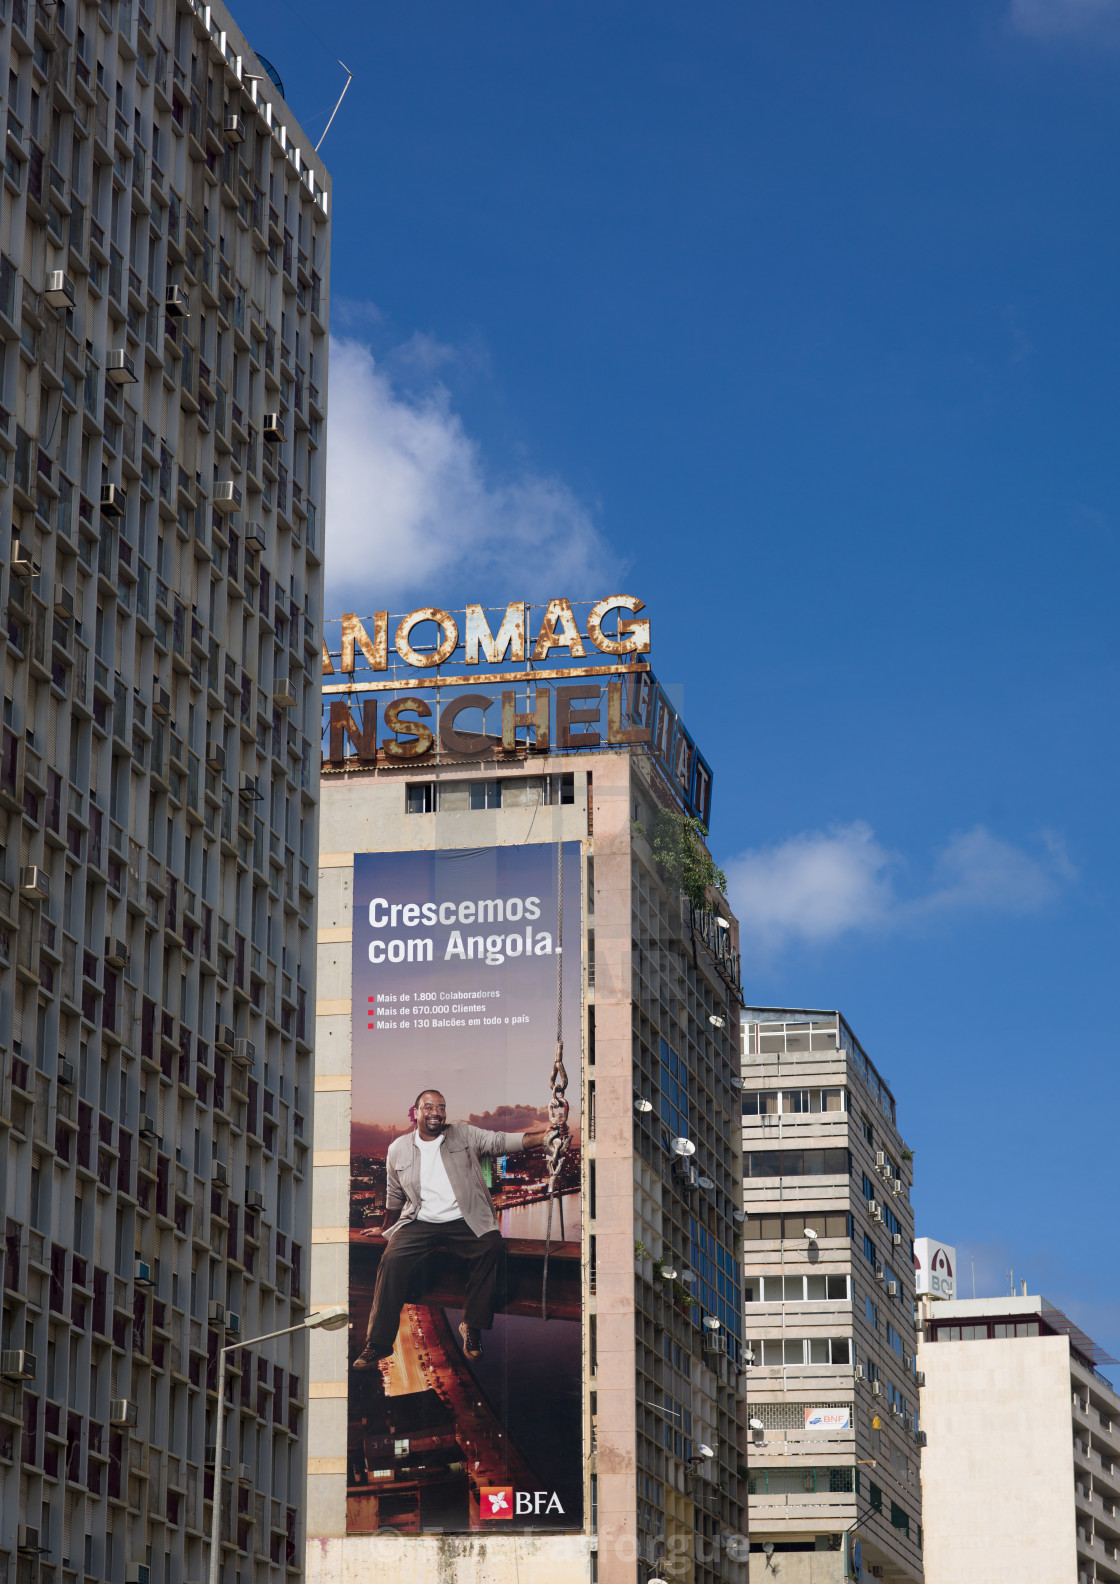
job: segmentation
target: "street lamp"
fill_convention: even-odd
[[[241,1339],[220,1348],[218,1360],[218,1403],[214,1450],[214,1482],[208,1580],[210,1584],[220,1584],[221,1540],[220,1536],[222,1481],[223,1441],[225,1405],[224,1393],[227,1355],[234,1351],[287,1335],[318,1328],[336,1331],[349,1323],[349,1312],[347,1306],[337,1305],[311,1314],[298,1324],[253,1338]]]

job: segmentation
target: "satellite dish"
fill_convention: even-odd
[[[283,83],[276,69],[269,60],[258,52],[255,52],[259,63],[282,97],[286,96]]]
[[[673,1153],[683,1157],[690,1157],[696,1153],[696,1144],[686,1137],[677,1137],[670,1142]]]

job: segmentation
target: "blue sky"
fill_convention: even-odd
[[[980,1293],[1004,1291],[1010,1267],[1120,1354],[1115,1232],[1116,908],[1120,863],[1116,821],[1118,238],[1120,6],[1115,0],[968,0],[698,4],[399,0],[373,5],[246,0],[237,15],[286,80],[289,103],[317,136],[343,83],[339,55],[357,75],[323,150],[335,180],[328,545],[331,612],[365,606],[597,594],[620,582],[650,604],[657,673],[684,688],[686,716],[717,772],[712,837],[747,925],[743,984],[757,1003],[839,1006],[898,1092],[901,1127],[916,1153],[918,1229],[957,1244]]]

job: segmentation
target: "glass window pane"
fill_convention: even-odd
[[[767,1340],[762,1343],[762,1361],[765,1366],[771,1367],[780,1365],[783,1361],[783,1343],[779,1340]]]
[[[799,1276],[785,1278],[785,1298],[787,1302],[799,1302],[804,1300],[804,1278]]]
[[[849,1236],[848,1227],[848,1219],[846,1213],[830,1214],[825,1218],[824,1236],[837,1237],[845,1238]]]
[[[784,1362],[788,1365],[799,1365],[804,1363],[805,1349],[805,1343],[803,1339],[787,1339],[784,1344],[785,1357]]]
[[[822,1109],[826,1112],[838,1112],[844,1109],[843,1104],[844,1091],[838,1088],[822,1089]]]
[[[806,1279],[806,1296],[811,1301],[825,1300],[827,1296],[827,1278],[822,1275],[809,1275]]]
[[[830,1275],[826,1278],[827,1284],[827,1299],[832,1300],[845,1300],[848,1296],[848,1279],[846,1275]]]
[[[759,1225],[759,1238],[766,1240],[780,1240],[782,1236],[782,1221],[780,1216],[764,1216],[757,1218]]]
[[[849,1338],[832,1338],[831,1343],[831,1363],[836,1364],[846,1364],[850,1362],[851,1346]]]
[[[829,1344],[827,1339],[810,1339],[809,1343],[810,1355],[810,1362],[814,1364],[826,1364],[830,1363],[829,1354]]]
[[[744,1302],[751,1303],[759,1301],[757,1296],[760,1284],[757,1280],[748,1279],[744,1280],[743,1293]]]
[[[1037,1337],[1039,1334],[1039,1326],[1037,1321],[1030,1321],[1028,1322],[1019,1322],[1016,1326],[1016,1332],[1017,1336]]]

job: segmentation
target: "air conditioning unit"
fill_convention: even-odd
[[[138,1424],[138,1408],[136,1403],[127,1399],[121,1399],[110,1402],[110,1422],[114,1427],[123,1428],[135,1428]]]
[[[917,1430],[915,1436],[917,1444],[922,1447],[926,1446],[928,1443],[927,1433],[921,1430]]]
[[[876,1169],[880,1171],[889,1170],[887,1157],[886,1153],[879,1150],[876,1154]]]
[[[22,867],[20,883],[21,894],[29,901],[46,902],[50,897],[49,874],[41,867],[34,864]]]
[[[871,1386],[872,1396],[881,1397],[883,1390],[881,1381],[877,1380],[871,1381]]]
[[[6,1349],[0,1355],[0,1376],[9,1381],[35,1381],[37,1371],[35,1355],[28,1351]]]
[[[215,1445],[207,1445],[205,1449],[205,1466],[210,1469],[215,1469],[217,1449]],[[222,1451],[222,1469],[227,1470],[232,1468],[232,1451],[228,1448],[224,1447]]]
[[[865,1374],[863,1366],[857,1364],[854,1368],[854,1378],[857,1382],[861,1381],[865,1378]]]
[[[253,1067],[255,1063],[255,1044],[246,1038],[239,1038],[234,1041],[233,1049],[234,1061],[247,1067]]]
[[[892,1235],[892,1243],[896,1246],[900,1246],[902,1242],[902,1234],[896,1231]]]
[[[189,316],[189,302],[185,288],[179,285],[169,285],[166,290],[165,301],[165,316],[170,319],[178,319]]]
[[[251,1485],[253,1481],[252,1471],[250,1465],[243,1463],[239,1465],[239,1482],[244,1485]]]
[[[876,1266],[875,1271],[875,1276],[878,1281],[885,1282],[886,1279],[884,1267],[880,1266]]]
[[[135,366],[131,357],[124,349],[108,350],[106,361],[106,379],[114,385],[121,386],[136,382]]]
[[[239,486],[233,480],[218,481],[214,487],[213,505],[219,512],[228,513],[240,512],[242,505],[242,492]]]
[[[265,530],[262,524],[256,522],[246,525],[244,537],[246,549],[262,552],[267,548],[267,543]]]
[[[139,1135],[141,1139],[151,1140],[158,1137],[156,1118],[148,1114],[141,1114],[139,1121]]]
[[[921,1388],[925,1387],[926,1381],[925,1372],[918,1369],[915,1373],[915,1382],[918,1387]]]
[[[903,1193],[904,1185],[901,1178],[896,1178],[891,1185],[891,1191],[893,1196],[899,1196]]]
[[[64,587],[60,586],[55,589],[54,602],[54,609],[56,615],[65,619],[72,620],[74,616],[74,597],[72,592]]]
[[[240,782],[239,797],[244,801],[259,801],[260,795],[257,778],[248,774],[242,774]]]
[[[223,1051],[229,1052],[234,1050],[237,1042],[234,1029],[230,1026],[226,1025],[217,1027],[215,1039],[216,1048]]]
[[[902,1417],[902,1408],[898,1402],[892,1400],[890,1404],[890,1411],[893,1416],[898,1417]]]
[[[61,269],[47,272],[44,290],[44,297],[49,306],[60,311],[75,307],[76,300],[75,289],[70,277]]]
[[[220,1186],[226,1186],[228,1183],[228,1174],[225,1164],[218,1160],[213,1160],[211,1170],[211,1179],[212,1183]]]
[[[223,1303],[217,1300],[210,1300],[208,1308],[208,1317],[209,1321],[219,1324],[224,1324],[226,1315],[225,1307]]]
[[[134,1264],[134,1282],[136,1286],[149,1289],[154,1286],[150,1265],[137,1253]]]
[[[58,1062],[57,1071],[58,1082],[61,1087],[72,1090],[75,1084],[75,1074],[73,1065],[70,1061],[60,1057]]]
[[[225,767],[225,748],[220,744],[212,742],[207,744],[206,751],[206,764],[208,769],[217,773],[224,771]]]
[[[879,1212],[879,1207],[878,1202],[872,1198],[867,1200],[866,1207],[869,1217],[874,1218],[878,1216]]]
[[[21,582],[31,581],[36,574],[37,568],[31,557],[21,544],[13,540],[9,564],[11,574]]]
[[[240,115],[230,114],[225,117],[224,129],[225,141],[232,145],[240,145],[244,140],[244,124]]]
[[[899,1283],[893,1280],[887,1282],[886,1286],[889,1297],[897,1297],[899,1294]]]
[[[264,1209],[264,1196],[259,1190],[253,1189],[247,1189],[245,1196],[245,1208],[249,1210],[260,1211]]]
[[[169,690],[160,686],[153,686],[152,708],[153,714],[162,719],[169,719],[171,715],[171,698]]]
[[[109,966],[116,968],[126,968],[130,962],[130,953],[127,942],[121,938],[106,937],[105,944],[105,958]]]
[[[907,1371],[913,1371],[913,1357],[907,1353],[903,1353],[903,1358],[904,1366]]]
[[[133,1562],[126,1565],[125,1570],[125,1584],[150,1584],[150,1567],[144,1562]]]
[[[297,702],[297,697],[290,682],[286,679],[276,679],[272,696],[273,703],[282,708],[288,708],[294,706]]]
[[[277,444],[282,444],[284,440],[284,434],[282,421],[280,413],[264,413],[262,424],[262,438],[266,443]]]
[[[111,518],[122,518],[125,511],[126,492],[122,484],[108,483],[101,486],[100,495],[100,509],[102,514]]]
[[[225,1328],[228,1333],[235,1336],[240,1334],[240,1315],[228,1312],[225,1322]]]
[[[39,1528],[20,1523],[17,1528],[17,1549],[20,1554],[29,1555],[38,1555],[41,1550]]]

